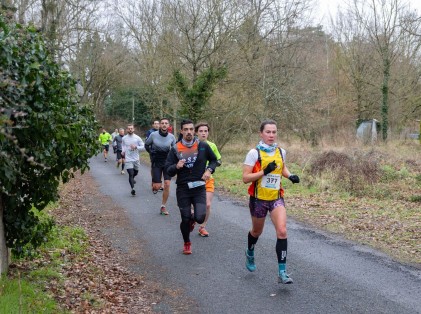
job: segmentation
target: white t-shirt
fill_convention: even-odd
[[[128,162],[139,161],[139,151],[143,151],[145,150],[143,141],[140,137],[135,134],[129,135],[131,134],[128,134],[123,137],[122,142],[122,150],[125,154],[125,162]],[[133,151],[129,146],[133,144],[137,147]]]
[[[249,166],[254,167],[254,166],[258,160],[258,153],[256,148],[252,148],[247,154],[245,159],[244,164]],[[285,151],[282,147],[281,150],[281,152],[284,163],[286,162],[286,149]],[[270,156],[274,156],[276,151],[275,149],[273,152],[268,152],[267,154]]]

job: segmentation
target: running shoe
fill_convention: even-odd
[[[169,212],[167,211],[165,206],[163,205],[162,205],[160,210],[160,214],[163,215],[169,215]]]
[[[107,162],[107,158],[105,158],[104,162]]]
[[[162,187],[158,190],[161,192],[165,189]]]
[[[246,267],[250,272],[254,272],[256,270],[256,266],[254,260],[254,251],[250,251],[247,249],[245,250],[246,260]]]
[[[286,272],[287,271],[279,271],[278,276],[278,283],[287,284],[292,284],[293,282],[293,281]]]
[[[192,218],[191,218],[189,223],[190,225],[190,231],[191,233],[194,229],[194,227],[196,223],[194,219]]]
[[[183,254],[187,255],[192,254],[191,246],[191,242],[186,242],[184,243]]]
[[[199,235],[203,237],[208,237],[209,235],[209,234],[205,228],[201,226],[199,228]]]
[[[131,190],[131,195],[134,196],[135,196],[136,193],[134,189]]]
[[[122,170],[121,173],[123,176],[125,174],[124,170]]]

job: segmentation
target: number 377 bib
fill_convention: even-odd
[[[281,175],[277,174],[269,174],[271,173],[268,174],[263,176],[261,180],[261,187],[269,189],[279,190],[280,188],[281,179]]]

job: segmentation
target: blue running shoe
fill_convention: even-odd
[[[246,260],[246,267],[250,272],[254,272],[256,270],[256,266],[254,260],[254,251],[250,251],[247,249],[245,250]]]
[[[286,271],[279,271],[278,276],[278,283],[287,284],[292,284],[293,282],[292,278],[290,278]]]

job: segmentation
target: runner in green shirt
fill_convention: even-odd
[[[102,132],[99,136],[99,141],[101,144],[103,148],[103,151],[104,161],[107,162],[108,153],[109,149],[109,144],[112,140],[112,136],[107,132],[105,128],[104,129],[103,127]]]
[[[204,222],[200,225],[199,230],[199,235],[203,237],[208,237],[209,235],[208,231],[205,228],[210,215],[211,209],[211,205],[214,193],[214,189],[215,181],[212,175],[206,182],[206,216]],[[195,131],[196,135],[200,141],[206,142],[211,148],[215,155],[217,159],[217,166],[221,166],[221,156],[216,145],[213,143],[207,140],[209,135],[209,131],[210,129],[208,123],[204,122],[200,122],[195,127]]]

